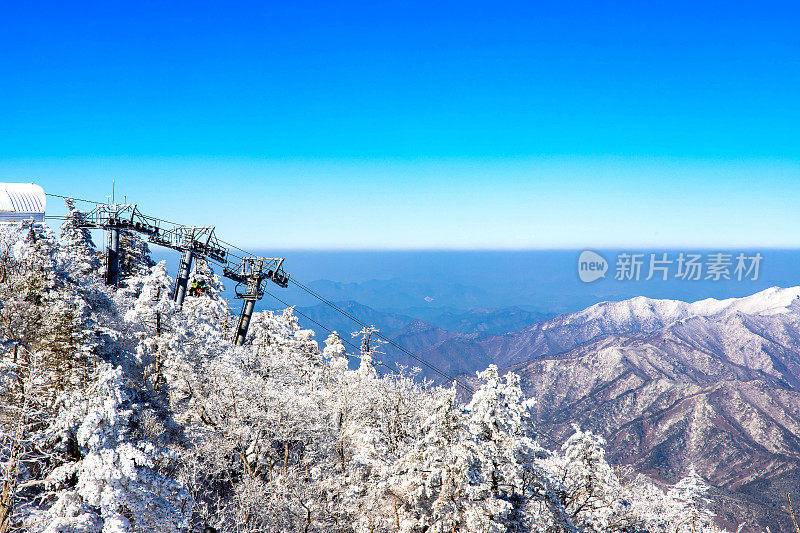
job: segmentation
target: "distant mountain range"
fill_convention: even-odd
[[[431,307],[408,308],[406,312],[380,311],[356,301],[351,300],[334,303],[340,308],[365,323],[373,325],[387,336],[408,335],[421,328],[434,327],[453,333],[478,333],[488,335],[499,334],[520,329],[555,316],[551,314],[527,311],[516,307],[498,309],[478,308],[468,311],[462,311]],[[320,304],[309,307],[297,307],[297,310],[327,327],[344,335],[361,328],[356,323],[326,304]],[[313,323],[304,325],[314,330]]]
[[[800,296],[800,288],[782,289],[772,288],[745,298],[690,303],[642,298],[595,305],[579,313],[565,315],[498,339],[484,339],[496,361],[522,375],[525,390],[538,400],[536,418],[540,430],[559,443],[572,432],[571,422],[604,433],[612,460],[665,480],[674,481],[693,464],[719,490],[719,512],[732,523],[746,517],[762,531],[768,524],[773,532],[787,530],[787,521],[775,508],[785,502],[785,493],[800,488]]]
[[[501,309],[516,306],[528,311],[562,314],[578,312],[600,301],[619,301],[642,295],[652,298],[691,301],[701,295],[720,299],[745,296],[773,286],[794,286],[800,284],[796,266],[800,260],[800,250],[759,249],[764,258],[757,281],[719,280],[699,280],[690,282],[671,276],[665,281],[658,275],[651,280],[619,281],[612,275],[592,283],[581,283],[576,270],[581,250],[473,251],[417,250],[393,251],[364,250],[360,251],[271,250],[253,251],[265,257],[286,257],[284,267],[296,280],[301,281],[331,301],[355,301],[376,309],[400,313],[427,320],[431,317],[418,313],[433,308],[462,312],[479,307]],[[743,251],[750,253],[756,250],[666,250],[596,249],[610,263],[612,270],[618,253],[643,253],[668,252],[672,258],[681,251],[698,253],[725,252],[735,255]],[[277,290],[276,295],[291,304],[307,307],[320,303],[291,285],[288,289]],[[170,272],[177,270],[179,255],[169,252]],[[266,297],[258,306],[272,306],[271,297]],[[233,282],[226,282],[232,290]]]

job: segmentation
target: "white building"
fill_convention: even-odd
[[[31,183],[0,183],[0,224],[5,224],[29,220],[36,222],[44,222],[46,202],[45,192],[41,186]]]

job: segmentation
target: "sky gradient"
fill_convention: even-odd
[[[103,200],[115,179],[117,192],[153,214],[191,224],[216,225],[227,240],[258,248],[517,248],[648,246],[796,247],[800,193],[800,31],[800,9],[789,3],[532,3],[411,2],[357,3],[162,3],[143,1],[107,3],[28,3],[5,6],[0,25],[0,180],[35,180],[52,192]]]

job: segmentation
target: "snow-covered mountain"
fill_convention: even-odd
[[[781,531],[782,518],[771,509],[785,501],[784,491],[790,484],[800,485],[800,287],[768,289],[746,297],[688,302],[640,297],[618,302],[602,302],[577,313],[567,314],[502,335],[458,334],[412,324],[415,330],[397,338],[421,356],[454,374],[467,375],[491,363],[522,374],[524,390],[539,401],[535,409],[537,426],[558,445],[569,435],[575,421],[604,435],[613,445],[609,456],[617,463],[630,464],[663,480],[672,481],[694,463],[702,474],[725,494],[726,501],[738,501],[739,511],[726,509],[738,519],[751,513],[754,521],[772,520],[772,531]]]
[[[442,335],[432,343],[420,343],[420,356],[442,363],[450,371],[456,373],[469,369],[479,370],[488,360],[505,369],[540,357],[557,355],[611,335],[635,336],[640,337],[693,317],[704,317],[711,321],[730,315],[767,316],[798,312],[800,288],[770,288],[748,297],[719,300],[707,299],[691,303],[638,297],[620,302],[603,302],[576,313],[562,315],[552,319],[536,323],[517,331],[496,335],[480,335],[465,333]],[[462,353],[457,362],[450,359],[451,354]],[[781,343],[787,339],[776,340]]]
[[[504,335],[499,338],[487,339],[483,343],[492,359],[505,367],[528,360],[532,357],[561,353],[608,335],[643,335],[691,317],[706,317],[710,319],[737,313],[752,315],[769,315],[788,311],[800,295],[800,288],[771,288],[747,297],[721,300],[707,299],[691,303],[672,300],[661,300],[639,297],[619,302],[603,302],[592,306],[578,313],[563,315],[551,320],[535,324],[518,332]]]
[[[523,389],[538,400],[534,415],[541,430],[559,442],[567,437],[574,421],[605,435],[611,444],[611,459],[669,481],[692,464],[715,486],[731,492],[742,501],[755,499],[764,505],[749,505],[749,512],[760,513],[760,520],[768,520],[770,506],[785,501],[785,487],[800,479],[800,288],[772,288],[744,298],[699,301],[691,303],[643,298],[598,304],[578,313],[562,316],[501,339],[509,351],[500,354],[500,343],[495,338],[498,361],[515,364],[514,370],[523,376]]]

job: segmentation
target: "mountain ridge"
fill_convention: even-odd
[[[631,465],[637,470],[669,482],[693,466],[726,497],[742,503],[746,497],[760,503],[755,515],[778,532],[782,523],[772,509],[786,499],[780,488],[800,478],[800,288],[770,288],[745,298],[722,300],[702,300],[692,303],[643,299],[598,304],[584,311],[532,326],[515,334],[514,356],[505,360],[520,361],[507,367],[521,375],[524,390],[538,401],[533,415],[539,428],[558,444],[568,435],[573,421],[606,437],[612,462]],[[762,487],[753,494],[753,484]],[[529,342],[525,359],[525,341]]]

